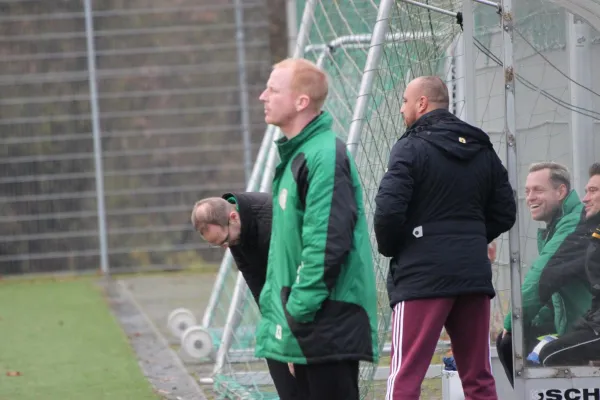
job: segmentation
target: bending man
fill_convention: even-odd
[[[195,204],[192,213],[192,224],[205,240],[214,246],[229,248],[239,270],[242,274],[257,304],[265,282],[271,231],[271,223],[272,205],[270,195],[265,193],[228,193],[220,197],[212,197],[201,200]],[[287,363],[282,362],[267,358],[267,364],[276,389],[281,400],[304,400],[299,394],[296,381],[290,373]]]

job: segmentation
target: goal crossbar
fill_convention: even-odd
[[[320,53],[327,50],[332,51],[339,48],[367,48],[371,46],[372,34],[359,34],[357,35],[349,35],[341,36],[325,44],[310,44],[305,47],[305,53],[312,52]],[[385,42],[400,42],[438,37],[436,36],[442,36],[430,33],[432,32],[419,31],[415,32],[399,32],[386,34]]]
[[[423,3],[413,0],[399,0],[399,1],[419,7],[423,8],[446,15],[456,17],[461,14],[459,12],[455,12],[438,7]],[[500,13],[502,9],[502,4],[487,0],[471,0],[478,3],[496,8]]]

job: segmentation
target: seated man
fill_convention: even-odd
[[[538,231],[538,245],[539,255],[526,274],[522,287],[522,320],[526,355],[537,344],[539,336],[546,334],[564,335],[579,317],[585,314],[591,300],[591,295],[586,280],[577,278],[576,274],[570,275],[570,282],[561,282],[561,289],[552,295],[551,308],[542,302],[539,295],[540,280],[547,265],[553,260],[564,260],[574,254],[584,254],[586,246],[582,240],[575,240],[581,236],[581,231],[576,229],[584,216],[582,204],[576,192],[571,189],[570,175],[566,167],[552,162],[536,163],[530,167],[526,182],[526,200],[533,220],[546,222],[546,228]],[[497,338],[498,357],[503,365],[509,381],[513,384],[512,340],[511,334],[512,316],[509,312],[505,320],[504,330]]]
[[[539,362],[542,366],[577,365],[586,365],[591,361],[600,360],[600,194],[600,162],[591,166],[589,173],[590,177],[586,187],[586,194],[583,200],[585,207],[585,223],[581,224],[584,232],[574,240],[582,241],[587,250],[566,260],[562,267],[549,264],[541,278],[540,287],[540,297],[542,301],[546,301],[556,292],[561,290],[565,283],[570,281],[573,276],[583,274],[588,281],[593,295],[589,311],[583,318],[576,322],[572,330],[552,341],[536,348]]]

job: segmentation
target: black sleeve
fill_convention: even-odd
[[[541,304],[545,304],[550,301],[552,295],[557,292],[566,285],[575,280],[587,281],[585,272],[586,256],[586,249],[590,243],[589,238],[581,235],[581,225],[576,231],[566,236],[560,246],[547,263],[540,276],[538,290]]]
[[[600,291],[600,226],[598,226],[592,234],[586,252],[585,267],[586,277],[594,291]]]
[[[391,257],[397,254],[399,247],[399,238],[404,230],[404,226],[406,222],[406,212],[412,197],[414,184],[413,171],[416,161],[416,148],[408,139],[402,139],[394,145],[391,151],[387,170],[382,179],[375,199],[374,228],[379,253],[387,257]]]
[[[262,268],[252,265],[244,255],[240,246],[231,246],[230,250],[236,265],[237,265],[238,269],[242,274],[247,285],[258,305],[258,299],[266,280],[266,267]]]
[[[516,203],[512,188],[509,182],[507,170],[502,164],[496,153],[492,151],[493,162],[492,160],[493,176],[491,194],[487,202],[485,214],[486,224],[486,231],[488,243],[491,242],[503,233],[511,229],[516,220]]]

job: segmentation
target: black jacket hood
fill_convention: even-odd
[[[405,133],[404,137],[411,136],[421,138],[440,150],[453,157],[462,160],[469,160],[475,157],[481,150],[494,148],[487,134],[478,128],[470,125],[460,119],[448,111],[443,109],[439,109],[430,112],[424,115],[415,122]]]

